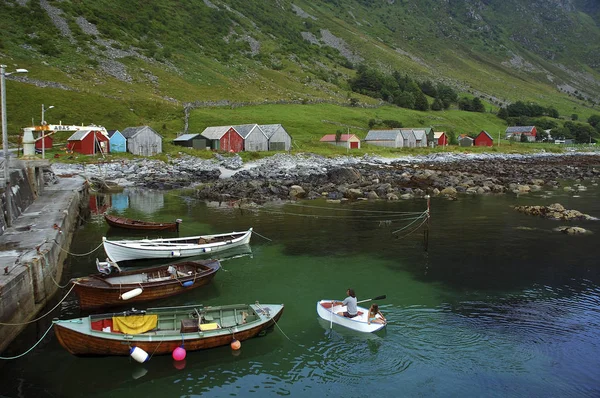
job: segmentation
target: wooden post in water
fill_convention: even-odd
[[[427,208],[426,213],[427,219],[426,226],[424,230],[424,247],[426,252],[428,251],[429,235],[430,214],[430,195],[426,195],[427,203]]]

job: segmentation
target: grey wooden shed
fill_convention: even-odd
[[[292,139],[289,134],[281,124],[269,124],[267,125],[259,125],[268,138],[268,146],[269,150],[274,151],[290,151],[292,143]]]
[[[425,129],[412,129],[414,134],[416,138],[416,147],[427,147],[428,145],[428,138],[427,133]]]
[[[127,151],[135,155],[148,156],[152,156],[159,153],[162,153],[162,136],[149,126],[141,126],[137,127],[126,127],[121,133],[127,140]]]
[[[412,129],[400,129],[401,132],[404,140],[403,147],[416,147],[417,143],[416,142],[416,137]]]
[[[232,126],[239,134],[243,138],[244,142],[244,151],[268,151],[268,138],[264,131],[260,128],[258,124],[247,124],[243,125],[238,125]]]
[[[185,147],[188,147],[200,150],[203,150],[207,148],[210,148],[210,144],[208,139],[204,137],[199,133],[194,134],[183,134],[177,137],[173,140],[173,144]]]
[[[364,140],[365,143],[383,147],[398,148],[403,146],[404,140],[400,130],[395,129],[391,130],[385,130],[382,129],[378,130],[370,130]]]
[[[462,147],[468,147],[473,146],[473,142],[474,142],[473,138],[470,137],[465,135],[466,136],[463,136],[459,137],[458,142],[459,146]]]

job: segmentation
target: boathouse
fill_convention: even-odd
[[[162,153],[162,136],[149,126],[140,126],[136,127],[129,127],[123,130],[122,134],[127,140],[127,151],[135,155],[146,156],[151,156]]]
[[[448,137],[445,132],[434,132],[434,141],[433,141],[435,145],[443,146],[447,146],[449,143]]]
[[[523,134],[525,136],[528,142],[535,142],[537,134],[536,126],[513,126],[509,127],[505,130],[505,138],[509,140],[520,141]]]
[[[474,145],[477,146],[486,146],[490,147],[493,146],[493,139],[490,134],[483,130],[477,136],[474,140]]]
[[[352,134],[341,134],[338,141],[336,138],[336,134],[330,134],[323,136],[320,140],[320,142],[325,142],[334,145],[344,147],[350,149],[360,149],[360,139],[356,135]]]
[[[197,133],[193,134],[183,134],[177,137],[173,140],[173,144],[175,145],[197,149],[202,150],[209,148],[210,150],[210,145],[209,140]]]
[[[400,131],[401,130],[382,130],[370,130],[364,140],[365,143],[374,145],[382,147],[395,148],[403,147],[404,139]]]
[[[461,134],[459,138],[458,139],[458,143],[460,147],[468,147],[473,146],[473,138],[470,137],[465,134]]]
[[[268,137],[260,127],[258,124],[246,124],[244,125],[237,125],[233,127],[244,140],[244,151],[250,152],[261,151],[268,151]]]
[[[127,151],[127,144],[126,146],[127,141],[125,137],[121,133],[119,130],[108,130],[109,139],[110,145],[110,153],[123,153]]]
[[[89,129],[82,129],[75,132],[67,141],[67,150],[74,152],[89,155],[100,153],[105,153],[109,152],[109,138],[99,130]]]
[[[268,150],[273,151],[288,151],[291,149],[292,139],[290,135],[281,124],[271,124],[267,125],[259,125],[268,138]]]
[[[207,128],[200,134],[210,142],[210,148],[214,150],[220,150],[230,152],[239,152],[243,151],[244,143],[243,137],[235,130],[233,126],[212,126]]]

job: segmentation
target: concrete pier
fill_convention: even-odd
[[[52,175],[47,161],[19,161],[11,160],[12,206],[12,227],[6,227],[6,210],[2,201],[4,217],[0,217],[0,350],[1,353],[25,327],[27,322],[35,318],[51,297],[58,291],[63,269],[63,264],[69,250],[74,231],[81,219],[80,212],[87,210],[89,192],[83,178],[78,176],[63,178],[56,178]],[[52,184],[44,186],[44,173],[54,179]]]

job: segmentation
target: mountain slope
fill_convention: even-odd
[[[41,103],[64,103],[52,115],[73,122],[160,124],[167,130],[180,129],[184,105],[245,102],[308,101],[347,102],[349,95],[348,81],[358,64],[366,63],[385,72],[400,71],[418,80],[427,79],[448,84],[462,92],[479,95],[496,106],[518,100],[533,101],[558,108],[562,113],[587,112],[600,100],[600,6],[596,0],[309,0],[236,1],[208,0],[123,2],[112,0],[83,1],[7,0],[0,2],[0,21],[4,27],[0,45],[0,62],[30,69],[30,74],[10,76],[9,91],[17,79],[19,96],[7,95],[11,112],[9,124],[13,131],[29,123]],[[360,102],[376,104],[377,100],[361,97]],[[73,102],[81,105],[65,110]]]

